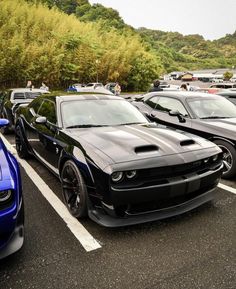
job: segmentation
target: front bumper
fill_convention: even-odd
[[[107,227],[114,227],[125,226],[154,221],[178,215],[187,212],[213,199],[215,194],[215,189],[221,177],[223,169],[223,163],[219,168],[213,171],[209,171],[199,176],[194,175],[188,178],[174,181],[169,184],[164,184],[153,186],[148,188],[112,191],[112,197],[113,203],[110,207],[98,208],[91,205],[89,209],[89,217],[100,225]],[[113,208],[117,205],[123,206],[126,204],[135,203],[139,203],[149,201],[163,202],[163,198],[168,202],[164,202],[164,206],[156,209],[134,211],[127,209],[124,212],[122,216],[117,215]],[[167,201],[175,200],[173,203]]]
[[[0,249],[0,259],[2,259],[14,253],[19,250],[22,246],[24,241],[24,205],[22,201],[20,209],[18,213],[16,224],[14,230],[8,234],[8,236],[5,235],[5,243]]]

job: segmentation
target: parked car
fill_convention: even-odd
[[[4,134],[8,133],[14,129],[15,122],[14,115],[16,111],[20,105],[24,105],[29,103],[35,98],[42,94],[48,93],[50,92],[41,89],[21,88],[14,88],[16,89],[11,89],[6,91],[2,93],[2,100],[0,104],[0,117],[5,118],[9,120],[9,125],[2,128],[1,131]]]
[[[7,150],[1,138],[0,139],[0,259],[1,259],[17,251],[22,247],[24,240],[24,208],[22,196],[22,192],[20,172],[18,164],[16,160],[12,154]],[[0,127],[4,127],[8,124],[8,120],[4,119],[0,119]]]
[[[179,129],[196,134],[212,141],[222,149],[225,168],[223,175],[224,178],[230,178],[236,176],[236,107],[229,101],[222,96],[204,93],[192,92],[177,92],[164,92],[148,93],[139,101],[132,102],[139,110],[147,115],[150,120]]]
[[[211,82],[216,83],[223,83],[224,82],[222,78],[213,78],[211,81]]]
[[[236,89],[235,91],[229,90],[223,90],[219,92],[216,94],[223,96],[234,104],[236,105]]]
[[[210,88],[225,89],[236,88],[236,84],[229,82],[230,83],[226,82],[227,83],[222,82],[224,83],[218,83],[210,85]]]
[[[91,87],[95,88],[100,87],[104,87],[102,83],[96,82],[94,83],[90,83],[86,84],[86,87]]]
[[[86,85],[87,84],[79,83],[75,83],[71,85],[77,88],[85,87]]]
[[[88,214],[91,219],[104,226],[114,227],[146,222],[176,215],[192,209],[212,199],[214,194],[213,190],[221,177],[223,164],[221,150],[213,143],[187,133],[180,133],[176,131],[163,128],[151,123],[132,105],[122,98],[111,95],[42,95],[30,103],[28,107],[21,107],[17,112],[18,116],[15,130],[16,146],[19,157],[25,158],[32,154],[59,177],[61,181],[64,201],[68,209],[73,216],[80,218]]]
[[[110,91],[111,91],[114,95],[115,91],[116,82],[111,82],[113,83],[107,83],[105,86],[106,89]]]

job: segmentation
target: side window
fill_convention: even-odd
[[[38,115],[47,117],[47,120],[52,123],[55,124],[57,123],[56,112],[55,106],[54,102],[53,102],[49,100],[44,100],[44,101],[40,107],[39,112],[38,110]]]
[[[25,94],[22,92],[18,92],[20,93],[14,93],[13,97],[14,101],[16,99],[25,99]]]
[[[188,114],[182,103],[178,100],[173,98],[165,97],[160,97],[157,104],[156,109],[161,111],[164,112],[168,112],[173,110],[174,111],[179,111],[182,115],[187,116],[188,116]]]
[[[155,109],[155,108],[157,105],[159,97],[155,96],[151,98],[150,98],[146,101],[145,102],[147,105],[154,109]]]
[[[38,98],[34,100],[29,104],[28,108],[29,107],[31,112],[32,112],[33,115],[36,115],[43,101],[43,99],[39,98]]]

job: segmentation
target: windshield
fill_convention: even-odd
[[[36,98],[42,94],[41,92],[25,92],[25,96],[27,99],[30,98]]]
[[[124,100],[114,100],[108,99],[104,100],[104,99],[96,100],[77,100],[62,102],[61,107],[61,111],[63,127],[70,128],[76,127],[109,126],[129,124],[144,123],[148,122],[146,118],[131,104]]]
[[[189,105],[198,118],[202,119],[206,119],[210,118],[214,119],[219,118],[232,118],[236,117],[236,106],[226,99],[222,97],[218,98],[212,97],[213,98],[208,98],[204,99],[204,98],[195,99],[191,99],[187,100]]]

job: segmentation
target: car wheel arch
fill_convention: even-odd
[[[230,140],[226,138],[217,136],[213,136],[213,137],[209,139],[210,141],[214,142],[218,140],[220,141],[224,141],[232,145],[232,146],[236,148],[236,144]]]
[[[92,181],[93,183],[93,177],[87,163],[86,162],[87,171],[89,172],[89,176],[88,173],[79,165],[78,164],[78,160],[73,157],[72,155],[68,155],[69,154],[65,153],[66,152],[62,153],[62,157],[60,159],[58,167],[59,171],[59,176],[61,180],[61,174],[63,167],[66,162],[70,160],[74,162],[78,168],[81,174],[84,179],[86,185]]]
[[[214,140],[214,143],[220,147],[223,152],[223,160],[225,167],[225,169],[221,178],[230,179],[236,175],[236,148],[234,144],[226,139],[220,138],[218,138]]]

